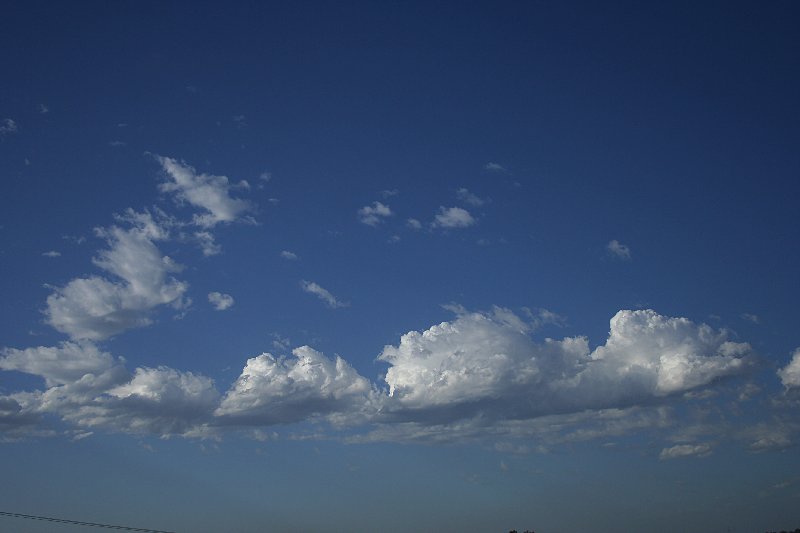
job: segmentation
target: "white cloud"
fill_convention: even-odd
[[[201,231],[199,232],[195,232],[194,235],[202,251],[203,255],[208,256],[216,255],[222,252],[222,247],[215,240],[214,235],[207,231]]]
[[[422,228],[422,223],[418,220],[413,218],[409,218],[408,220],[407,218],[406,225],[410,228],[416,230],[418,230]]]
[[[17,132],[18,128],[16,122],[12,119],[7,118],[0,120],[0,136],[8,134]]]
[[[619,311],[611,321],[611,330],[605,344],[590,352],[586,337],[576,337],[535,343],[528,334],[529,326],[508,310],[496,307],[492,313],[465,313],[450,322],[444,322],[421,333],[413,331],[402,336],[398,346],[387,346],[378,359],[391,364],[385,376],[392,398],[386,410],[423,420],[429,419],[444,421],[475,416],[491,419],[530,418],[551,414],[629,406],[693,389],[745,369],[752,353],[748,344],[727,342],[726,334],[681,318],[668,318],[651,311]]]
[[[208,294],[208,299],[210,303],[214,306],[217,311],[222,311],[228,309],[234,305],[234,298],[227,294],[216,292],[212,292]]]
[[[338,356],[333,360],[306,346],[294,349],[291,358],[277,358],[268,353],[249,359],[239,377],[223,399],[215,414],[233,423],[263,425],[302,421],[314,415],[329,415],[337,412],[346,417],[363,408],[371,389],[369,382],[361,376],[345,361]]]
[[[465,203],[478,207],[484,205],[485,200],[477,196],[465,188],[460,188],[456,191],[456,195],[459,200]]]
[[[302,280],[300,284],[303,291],[314,295],[326,303],[327,307],[334,308],[347,307],[348,304],[339,300],[328,291],[316,283]]]
[[[272,178],[272,174],[269,172],[264,172],[260,173],[259,178],[260,180],[266,182],[264,183],[269,182]]]
[[[477,222],[468,211],[459,207],[453,207],[447,208],[441,205],[432,225],[433,227],[446,228],[464,228],[475,224]]]
[[[182,372],[167,367],[149,368],[136,368],[133,378],[110,389],[91,404],[71,413],[73,421],[84,427],[99,427],[129,433],[156,434],[163,436],[178,435],[204,437],[211,432],[206,427],[213,411],[219,403],[220,395],[210,378],[190,372]]]
[[[113,281],[103,277],[95,276],[74,279],[62,287],[58,287],[47,299],[46,320],[53,327],[75,339],[101,340],[131,328],[150,324],[150,311],[157,306],[168,304],[179,307],[183,304],[182,297],[188,285],[167,275],[181,269],[167,256],[162,256],[154,242],[168,238],[168,230],[148,213],[137,213],[130,210],[118,219],[132,226],[124,230],[116,225],[95,230],[98,235],[106,239],[109,248],[101,251],[93,260],[95,265],[119,279]]]
[[[399,194],[399,190],[397,189],[392,189],[390,190],[381,190],[379,194],[384,198],[389,198],[395,196]]]
[[[631,260],[631,252],[628,246],[623,244],[616,240],[613,240],[608,243],[606,247],[608,251],[612,256],[622,260]]]
[[[299,259],[298,255],[293,252],[285,250],[284,250],[279,253],[281,258],[288,260],[294,261]]]
[[[664,317],[652,311],[620,311],[611,320],[607,342],[591,351],[585,337],[533,340],[537,315],[528,322],[501,306],[484,313],[472,313],[459,306],[449,305],[459,316],[423,331],[403,334],[398,345],[385,347],[379,359],[389,364],[384,381],[389,390],[380,391],[340,357],[328,358],[307,346],[294,349],[290,357],[278,357],[266,353],[248,360],[241,374],[222,397],[209,377],[165,367],[126,370],[121,361],[88,342],[63,342],[60,346],[0,351],[0,369],[25,372],[43,377],[49,389],[0,397],[0,430],[6,439],[42,430],[40,415],[50,413],[83,429],[167,436],[214,437],[227,428],[252,428],[265,425],[325,421],[336,427],[360,425],[370,431],[347,438],[354,441],[413,440],[436,442],[496,439],[519,439],[530,449],[614,436],[673,424],[667,401],[686,401],[683,393],[704,387],[718,379],[744,370],[752,353],[748,344],[728,342],[725,332],[681,318]],[[753,430],[745,436],[755,451],[787,445],[794,428],[783,426]],[[661,458],[709,454],[711,444],[682,444],[662,450]],[[289,341],[276,336],[276,346],[285,351]]]
[[[760,317],[757,315],[749,313],[742,313],[741,316],[742,319],[746,320],[755,324],[759,324],[760,322]]]
[[[711,444],[704,443],[702,444],[688,444],[676,445],[668,448],[664,448],[659,455],[659,460],[665,460],[692,456],[699,457],[704,457],[710,454],[712,450]]]
[[[501,165],[493,162],[489,162],[484,165],[483,169],[490,172],[504,173],[508,171]]]
[[[53,250],[50,251],[42,253],[42,256],[52,258],[60,257],[61,253],[57,251]]]
[[[108,353],[102,352],[93,344],[89,342],[63,342],[57,347],[48,347],[40,346],[21,350],[10,348],[3,349],[0,353],[0,369],[8,371],[13,370],[43,377],[48,386],[52,386],[69,383],[80,380],[87,374],[100,374],[108,370],[116,364],[114,358]]]
[[[786,367],[779,369],[777,373],[783,385],[787,388],[800,387],[800,348],[797,348],[793,354],[793,356],[790,362]]]
[[[376,226],[381,223],[383,219],[393,215],[393,213],[389,206],[375,200],[371,206],[365,206],[359,209],[357,213],[361,223],[372,226]]]
[[[171,158],[158,156],[157,158],[169,180],[160,185],[160,191],[174,193],[178,202],[186,202],[206,212],[201,215],[196,215],[192,218],[194,223],[205,228],[209,228],[221,223],[229,223],[239,219],[253,208],[247,200],[230,197],[231,186],[227,177],[204,174],[197,174],[194,168]]]
[[[37,108],[39,113],[41,114],[45,114],[49,113],[49,107],[43,103],[40,103]]]
[[[564,327],[567,323],[566,317],[544,308],[540,308],[533,310],[526,308],[522,308],[531,320],[532,326],[537,329],[546,325],[554,325],[560,327]]]

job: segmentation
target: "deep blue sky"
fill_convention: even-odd
[[[800,410],[800,283],[800,201],[799,7],[794,3],[675,2],[385,3],[7,2],[2,7],[0,68],[0,325],[0,510],[182,531],[355,530],[576,531],[580,530],[749,531],[798,527]],[[40,528],[0,516],[0,527]]]

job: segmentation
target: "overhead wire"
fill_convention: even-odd
[[[0,511],[0,516],[7,516],[11,517],[35,520],[69,524],[86,526],[121,530],[148,533],[175,533],[173,532],[142,528],[138,528],[126,526],[106,524],[80,521],[58,518],[33,515]]]

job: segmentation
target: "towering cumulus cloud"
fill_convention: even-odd
[[[490,420],[520,419],[592,409],[632,406],[708,384],[716,379],[739,372],[747,365],[751,352],[749,344],[728,342],[725,334],[682,318],[667,318],[650,310],[618,312],[611,320],[609,337],[604,345],[591,350],[585,336],[536,342],[531,338],[522,320],[508,310],[496,308],[492,313],[463,313],[453,321],[441,323],[423,332],[410,332],[402,336],[399,346],[387,346],[378,359],[391,364],[385,376],[391,398],[385,411],[406,420],[444,422],[477,416]]]
[[[369,382],[361,376],[345,361],[337,356],[334,361],[307,346],[294,349],[292,358],[277,358],[268,353],[249,359],[241,374],[223,399],[216,414],[231,423],[254,425],[267,425],[300,421],[315,415],[338,415],[348,417],[361,411],[364,407],[371,389]]]

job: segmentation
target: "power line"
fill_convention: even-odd
[[[77,521],[65,519],[15,513],[0,511],[0,516],[8,516],[12,517],[36,520],[52,522],[95,527],[139,532],[150,533],[175,533],[172,532],[157,530],[105,524]]]

